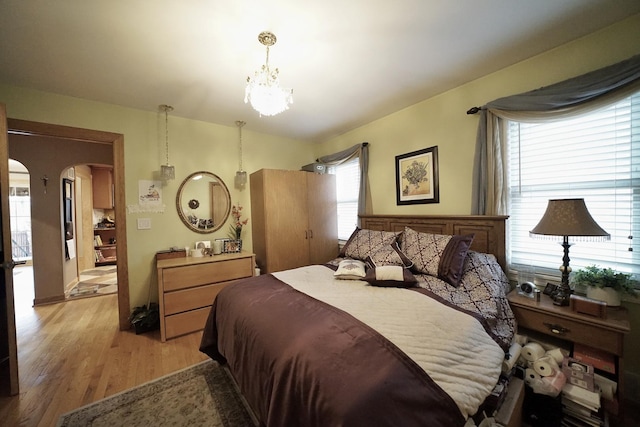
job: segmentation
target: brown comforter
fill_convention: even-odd
[[[234,283],[221,291],[214,303],[205,328],[200,350],[221,363],[227,363],[242,392],[265,426],[404,426],[463,426],[465,421],[453,400],[416,364],[393,344],[371,328],[344,312],[299,292],[269,274]]]

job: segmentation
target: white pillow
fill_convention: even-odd
[[[365,277],[365,262],[358,260],[346,259],[339,262],[338,269],[335,271],[334,276],[336,279],[351,280],[359,280]]]
[[[382,281],[392,280],[393,281],[403,281],[404,279],[403,272],[404,268],[400,266],[391,265],[387,266],[380,266],[375,268],[375,280]]]

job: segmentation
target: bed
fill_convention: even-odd
[[[498,381],[505,352],[512,340],[516,324],[506,299],[509,285],[503,270],[505,261],[505,216],[393,216],[373,215],[361,217],[361,223],[337,258],[324,265],[314,265],[245,279],[228,286],[216,296],[204,330],[200,350],[228,367],[248,403],[264,426],[463,426],[478,412]]]

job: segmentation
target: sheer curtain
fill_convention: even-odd
[[[358,157],[360,166],[360,183],[358,203],[358,215],[363,215],[370,212],[371,208],[368,180],[368,142],[362,142],[342,151],[332,154],[320,157],[316,160],[319,162],[329,166],[335,166],[351,160]],[[358,226],[361,220],[358,217]]]
[[[505,144],[506,120],[525,122],[547,122],[567,118],[588,112],[614,103],[629,96],[640,88],[640,54],[624,61],[559,83],[528,92],[495,100],[482,107],[471,109],[469,113],[476,111],[481,113],[477,133],[472,190],[472,214],[487,215],[501,215],[508,214],[507,209],[508,204],[507,151]]]

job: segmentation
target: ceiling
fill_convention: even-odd
[[[406,0],[384,1],[358,0],[277,0],[269,1],[229,0],[150,1],[76,0],[2,0],[0,19],[0,82],[155,112],[162,103],[175,107],[171,115],[231,126],[239,119],[247,122],[245,129],[296,139],[319,142],[617,22],[640,11],[639,0],[617,0],[613,8],[611,0],[454,0]],[[294,103],[288,111],[274,117],[261,117],[244,102],[245,79],[265,62],[266,51],[256,38],[264,30],[272,31],[279,40],[270,50],[270,66],[279,68],[281,84],[294,89]]]

